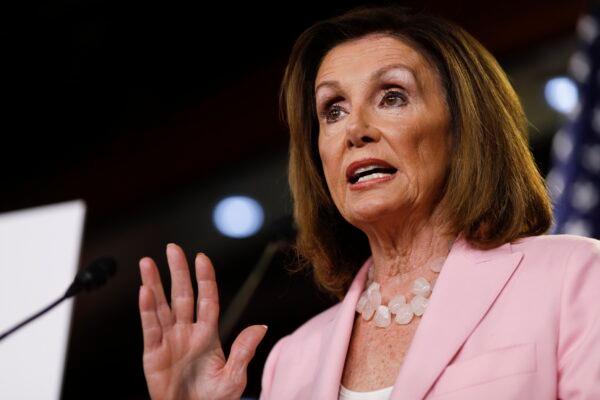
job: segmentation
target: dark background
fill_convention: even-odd
[[[151,255],[159,264],[167,294],[170,290],[165,251],[167,242],[179,243],[187,252],[189,262],[197,251],[207,252],[217,269],[222,311],[242,284],[270,239],[269,226],[291,212],[286,171],[288,137],[284,124],[278,119],[277,96],[286,61],[295,38],[317,20],[333,16],[363,2],[280,3],[243,5],[227,2],[216,4],[162,2],[52,1],[22,9],[9,24],[4,51],[2,155],[0,159],[0,212],[81,198],[87,202],[88,211],[81,257],[82,266],[102,254],[113,254],[120,264],[117,276],[100,292],[80,295],[75,302],[62,399],[148,398],[142,367],[142,334],[138,312],[139,258]],[[499,59],[521,98],[531,123],[531,147],[542,173],[548,172],[551,140],[562,119],[544,104],[543,83],[553,76],[565,74],[568,58],[575,48],[575,23],[587,4],[581,1],[487,1],[398,2],[443,15],[465,27]],[[270,328],[249,367],[249,378],[245,396],[258,397],[263,364],[275,341],[336,301],[315,290],[308,275],[286,273],[284,267],[291,262],[286,252],[278,253],[232,336],[223,342],[226,355],[236,334],[249,324],[266,323]],[[217,201],[228,194],[246,194],[260,201],[266,210],[266,228],[250,239],[231,239],[220,235],[212,225],[211,211]]]

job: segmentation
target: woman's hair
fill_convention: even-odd
[[[546,233],[552,222],[552,205],[543,179],[538,170],[528,145],[527,131],[528,123],[519,99],[506,75],[492,55],[474,38],[460,27],[440,17],[429,15],[399,6],[361,6],[329,19],[315,23],[300,35],[293,46],[283,79],[279,98],[281,115],[290,132],[289,162],[288,173],[298,234],[294,249],[299,261],[295,270],[312,269],[317,288],[342,300],[357,271],[371,253],[367,236],[343,218],[331,198],[324,175],[318,149],[319,124],[315,108],[314,84],[319,66],[326,53],[338,44],[370,34],[388,34],[405,42],[423,55],[438,73],[449,110],[453,144],[449,170],[439,205],[447,212],[447,222],[453,235],[462,233],[468,242],[481,249],[490,249],[522,237]]]

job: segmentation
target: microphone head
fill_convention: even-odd
[[[116,261],[113,257],[105,256],[96,259],[78,273],[73,282],[67,291],[65,297],[69,297],[77,293],[83,289],[90,291],[104,285],[109,277],[114,275],[116,271]]]

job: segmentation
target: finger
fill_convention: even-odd
[[[143,285],[139,288],[139,306],[142,326],[143,336],[144,352],[153,350],[154,348],[159,346],[162,340],[162,329],[156,311],[156,304],[154,300],[154,295],[151,289]]]
[[[218,325],[219,309],[220,311],[218,290],[215,271],[211,261],[205,253],[198,253],[195,260],[196,276],[198,287],[197,322],[204,323],[208,326],[217,329]]]
[[[156,311],[161,326],[163,330],[168,330],[174,323],[170,307],[166,300],[158,269],[154,261],[149,257],[144,257],[139,262],[139,264],[143,285],[152,290]]]
[[[172,284],[171,289],[171,304],[173,311],[175,322],[184,323],[192,323],[194,310],[194,295],[191,281],[189,268],[184,251],[177,245],[173,243],[169,243],[167,247],[167,255],[169,267],[171,275]]]
[[[246,376],[247,367],[254,356],[257,347],[264,337],[266,333],[267,329],[265,325],[254,325],[244,329],[237,337],[233,343],[231,349],[225,368],[233,380],[238,382],[243,380]]]

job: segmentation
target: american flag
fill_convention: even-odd
[[[577,24],[578,48],[569,61],[569,73],[577,85],[579,94],[577,104],[564,125],[554,136],[552,147],[552,166],[546,178],[546,182],[551,195],[554,207],[554,222],[550,233],[567,233],[596,238],[600,238],[600,113],[599,98],[600,76],[599,72],[600,50],[600,8],[596,7],[586,14],[580,17]]]

